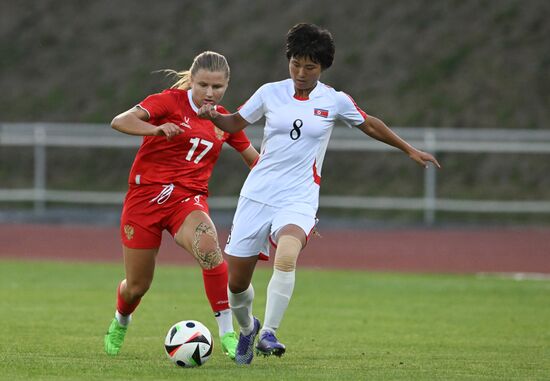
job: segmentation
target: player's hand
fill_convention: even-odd
[[[426,168],[427,168],[429,162],[433,163],[436,167],[440,169],[442,167],[441,166],[434,156],[428,153],[415,149],[409,154],[410,158],[415,161],[420,165]]]
[[[183,131],[180,127],[173,123],[166,123],[156,127],[154,132],[154,136],[166,136],[167,140],[170,141],[173,137],[178,135],[182,133]]]
[[[197,113],[197,114],[200,118],[212,120],[218,117],[219,113],[216,109],[216,107],[212,104],[203,104],[199,109]]]

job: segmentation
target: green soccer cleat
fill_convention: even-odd
[[[229,358],[233,360],[235,359],[235,355],[237,344],[238,342],[237,337],[235,332],[228,332],[221,337],[221,342],[222,350]]]
[[[112,321],[106,334],[104,337],[104,347],[106,353],[113,356],[118,354],[120,350],[124,340],[128,328],[119,324],[115,317]]]

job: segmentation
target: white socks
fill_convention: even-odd
[[[131,314],[127,315],[123,315],[118,312],[118,310],[116,310],[115,315],[115,317],[120,325],[124,327],[127,327],[131,321]]]
[[[221,337],[225,334],[229,332],[234,332],[232,316],[231,309],[227,309],[225,310],[219,311],[215,313],[215,318],[217,322],[219,330],[219,336]]]
[[[268,330],[274,332],[278,329],[288,306],[292,295],[295,283],[295,271],[286,272],[274,269],[273,274],[267,288],[267,300],[264,324],[262,330]],[[240,331],[245,335],[251,334],[253,327],[252,304],[254,297],[254,290],[251,283],[248,289],[240,293],[235,294],[228,290],[229,303],[232,311],[240,327]]]
[[[254,323],[252,313],[252,304],[254,297],[254,289],[251,283],[246,291],[235,294],[228,289],[228,296],[231,309],[240,327],[240,331],[245,335],[250,334],[254,328]]]
[[[295,279],[295,270],[290,272],[286,272],[275,269],[267,288],[267,297],[266,310],[263,328],[262,331],[268,330],[274,332],[279,326],[285,313],[294,289]]]

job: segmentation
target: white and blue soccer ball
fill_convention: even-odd
[[[165,350],[168,357],[177,365],[183,367],[194,367],[203,365],[208,360],[212,353],[213,349],[213,342],[211,333],[205,325],[197,321],[191,320],[185,320],[174,324],[169,330],[165,339]]]

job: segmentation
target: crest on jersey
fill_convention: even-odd
[[[325,118],[327,118],[329,114],[329,111],[325,109],[314,108],[314,114],[315,116],[319,116]]]

